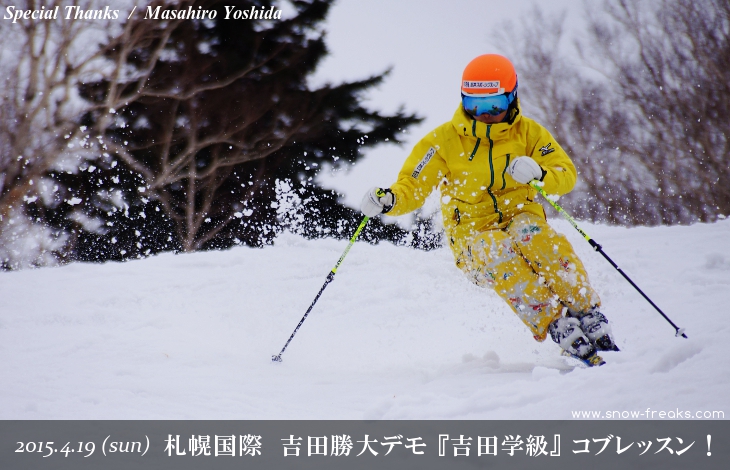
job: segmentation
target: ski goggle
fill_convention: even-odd
[[[515,99],[517,94],[517,85],[512,92],[500,94],[482,95],[469,95],[462,93],[462,103],[465,110],[473,116],[477,116],[485,114],[496,116],[506,111]]]

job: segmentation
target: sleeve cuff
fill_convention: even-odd
[[[387,188],[382,191],[391,195],[391,204],[384,204],[382,213],[386,213],[390,212],[393,208],[396,202],[396,197],[394,193],[392,192],[390,188]]]

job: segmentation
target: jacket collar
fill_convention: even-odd
[[[487,138],[488,126],[489,128],[489,138],[493,140],[498,140],[502,137],[508,135],[508,130],[520,121],[522,116],[519,103],[517,102],[515,111],[516,115],[511,123],[507,122],[503,122],[494,124],[487,124],[476,120],[469,114],[465,112],[460,103],[452,119],[452,124],[458,134],[463,137],[469,137],[473,139],[482,138]]]

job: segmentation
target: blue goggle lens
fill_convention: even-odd
[[[508,109],[510,104],[514,101],[514,93],[506,93],[499,95],[475,96],[470,96],[462,94],[462,101],[464,109],[469,113],[475,116],[486,114],[494,116],[501,114]]]

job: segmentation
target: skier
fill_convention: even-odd
[[[569,354],[591,365],[603,364],[596,351],[617,350],[607,319],[599,310],[600,299],[590,284],[584,267],[565,236],[556,232],[548,225],[543,207],[536,200],[537,191],[528,184],[535,179],[548,194],[562,195],[570,192],[575,185],[577,174],[571,159],[543,126],[521,114],[517,95],[518,81],[513,65],[506,57],[487,53],[472,60],[463,71],[461,86],[461,103],[451,120],[430,132],[416,144],[403,166],[395,183],[388,188],[371,188],[361,202],[361,212],[369,218],[382,213],[397,216],[419,209],[437,184],[441,192],[441,206],[446,240],[453,252],[457,266],[477,285],[493,288],[527,326],[537,341],[543,341],[549,333],[554,341]]]

